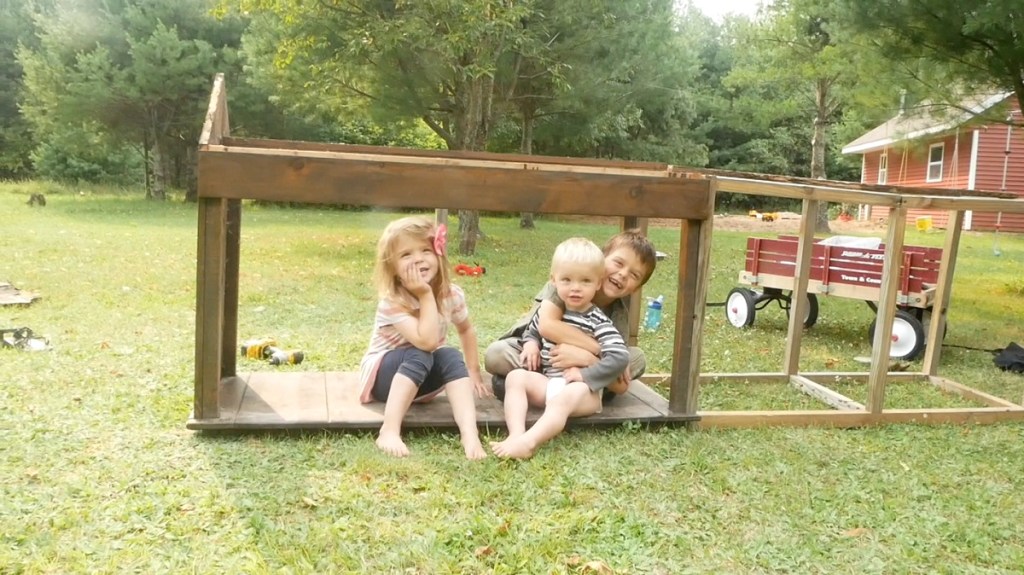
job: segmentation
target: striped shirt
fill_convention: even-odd
[[[595,305],[585,312],[564,311],[562,321],[579,329],[584,333],[593,336],[601,348],[599,362],[580,370],[585,381],[591,389],[596,391],[605,388],[616,380],[628,367],[629,353],[624,340],[609,318]],[[549,377],[561,377],[562,371],[552,366],[550,355],[555,343],[541,338],[539,331],[539,315],[535,313],[522,337],[523,342],[531,340],[537,342],[541,349],[541,367],[544,374]]]
[[[395,325],[410,318],[417,319],[417,314],[409,311],[406,307],[384,297],[378,303],[368,349],[360,362],[360,402],[367,403],[373,401],[371,392],[381,360],[388,351],[413,345],[396,329]],[[453,284],[450,293],[444,301],[439,303],[439,309],[443,311],[439,316],[439,348],[445,344],[449,324],[457,325],[466,321],[469,316],[464,293],[462,289]],[[414,302],[414,311],[418,309],[418,302]],[[418,398],[424,400],[429,398]]]

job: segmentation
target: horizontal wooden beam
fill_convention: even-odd
[[[511,162],[287,150],[242,150],[209,145],[199,153],[199,196],[244,199],[387,207],[474,209],[488,211],[673,218],[701,220],[711,218],[711,180],[681,177],[665,171],[586,166],[572,166]]]
[[[987,212],[1024,213],[1024,199],[999,199],[1001,198],[916,196],[906,195],[903,202],[908,208],[942,210]]]
[[[742,178],[737,177],[717,176],[719,184],[718,191],[787,198],[803,200],[808,199],[813,199],[831,202],[848,203],[861,203],[874,205],[894,207],[900,204],[901,198],[900,194],[835,188],[824,185],[815,185]]]
[[[589,166],[607,168],[620,168],[650,170],[664,174],[669,172],[676,177],[684,177],[683,173],[669,164],[654,162],[645,162],[589,158],[552,156],[460,150],[440,150],[330,143],[283,140],[243,138],[228,137],[221,140],[223,145],[234,149],[238,148],[342,153],[347,154],[369,154],[426,158],[438,158],[508,162],[521,162],[535,164],[546,164],[572,166]],[[704,174],[695,174],[702,178]]]
[[[976,389],[969,387],[948,379],[937,376],[929,376],[930,382],[941,389],[958,395],[964,398],[988,405],[992,407],[1024,408],[1020,405]]]
[[[958,424],[969,423],[986,424],[1017,421],[1024,421],[1024,408],[993,408],[899,409],[885,410],[875,415],[864,411],[807,410],[779,411],[698,411],[699,421],[695,426],[700,429],[721,428],[753,428],[770,426],[791,427],[835,427],[846,428],[885,424],[911,423],[916,424]]]
[[[812,397],[817,398],[833,408],[844,411],[864,411],[866,406],[841,394],[819,383],[805,377],[798,375],[792,375],[789,382],[798,390]]]

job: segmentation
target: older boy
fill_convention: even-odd
[[[485,370],[492,375],[492,386],[498,398],[503,399],[505,391],[505,376],[514,369],[523,367],[520,357],[522,350],[520,337],[534,316],[538,317],[540,334],[546,339],[556,343],[550,353],[552,365],[558,368],[585,367],[597,362],[601,347],[594,338],[561,321],[562,310],[566,307],[549,281],[535,298],[535,303],[530,312],[497,341],[491,344],[485,352]],[[629,297],[650,279],[656,267],[656,252],[650,241],[637,230],[627,230],[612,236],[603,248],[606,275],[600,291],[595,294],[593,303],[609,317],[618,332],[625,338],[628,333]],[[644,373],[646,366],[644,354],[639,348],[629,347],[629,366],[615,383],[606,388],[609,392],[620,394],[625,392],[630,382]]]

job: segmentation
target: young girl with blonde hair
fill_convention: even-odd
[[[477,426],[474,394],[481,397],[491,394],[481,379],[476,332],[470,322],[463,290],[450,282],[446,252],[446,230],[425,217],[413,216],[391,222],[385,229],[378,243],[373,279],[379,296],[369,347],[360,365],[361,401],[367,403],[375,400],[385,402],[384,419],[376,444],[382,451],[397,457],[404,457],[410,454],[400,434],[402,422],[412,403],[428,401],[444,390],[449,400],[467,458],[480,459],[487,455],[480,442]],[[445,345],[449,323],[456,327],[463,353]]]

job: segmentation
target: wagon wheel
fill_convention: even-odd
[[[893,321],[890,351],[890,357],[895,359],[912,360],[916,358],[925,347],[925,335],[923,325],[913,314],[902,310],[897,310]],[[869,341],[873,343],[877,320],[877,316],[872,322],[869,328]]]
[[[816,324],[819,313],[819,308],[818,299],[815,294],[809,293],[806,294],[808,302],[807,312],[805,316],[803,324],[805,328],[809,328]],[[791,305],[786,307],[787,320],[789,318]]]
[[[926,337],[930,328],[930,324],[932,315],[932,307],[927,308],[914,308],[913,311],[914,316],[922,322],[924,333]],[[944,341],[948,331],[949,323],[947,318],[947,320],[943,327],[942,340]]]
[[[734,326],[740,328],[747,327],[753,324],[755,317],[755,313],[756,295],[754,291],[746,288],[733,288],[728,295],[726,303],[726,313],[728,321]]]

